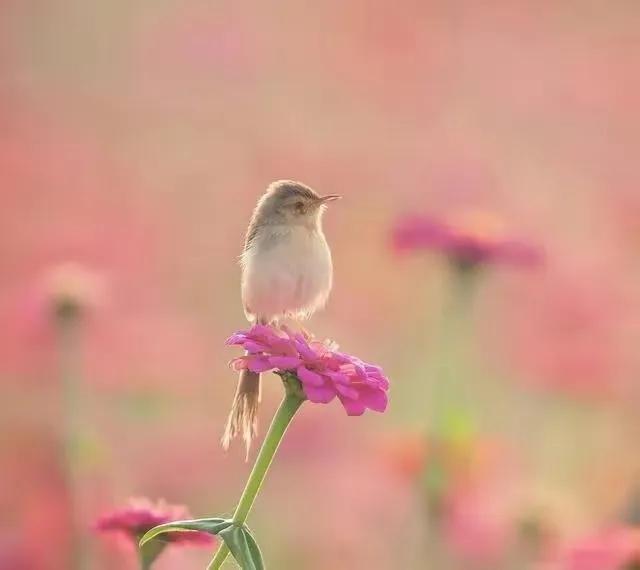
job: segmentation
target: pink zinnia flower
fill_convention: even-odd
[[[288,372],[294,373],[301,383],[305,396],[313,403],[328,403],[338,396],[348,415],[362,415],[366,409],[385,412],[388,402],[387,394],[389,383],[380,367],[366,363],[354,356],[338,351],[335,344],[327,341],[321,342],[285,328],[279,329],[265,325],[254,325],[250,330],[236,332],[227,340],[227,344],[242,346],[248,354],[231,360],[231,365],[235,370],[248,369],[255,372],[262,372],[273,370],[277,373]]]
[[[102,532],[117,532],[132,540],[136,546],[141,537],[148,531],[158,525],[178,520],[183,520],[192,518],[187,508],[183,506],[171,505],[162,500],[153,503],[146,498],[130,499],[128,506],[115,510],[100,517],[95,526],[96,530]],[[209,545],[213,542],[213,537],[207,533],[186,531],[166,533],[163,538],[166,542],[181,543],[191,543]]]
[[[527,243],[505,236],[499,223],[493,217],[477,213],[464,216],[458,221],[444,221],[426,216],[408,216],[400,219],[394,228],[392,234],[393,245],[397,251],[410,251],[424,249],[439,251],[450,257],[454,261],[466,266],[474,266],[487,263],[502,263],[514,265],[529,266],[539,263],[542,257],[540,250]]]

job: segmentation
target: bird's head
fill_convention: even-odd
[[[339,199],[339,195],[333,194],[321,196],[309,187],[299,182],[287,180],[272,182],[258,204],[258,210],[260,214],[274,223],[311,226],[317,224],[322,213],[326,209],[326,203]]]

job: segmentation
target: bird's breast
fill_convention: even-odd
[[[331,288],[332,278],[332,262],[329,248],[322,232],[302,227],[295,227],[283,232],[274,231],[257,236],[250,248],[243,257],[243,300],[247,313],[264,317],[283,315],[300,316],[311,313],[325,302]]]

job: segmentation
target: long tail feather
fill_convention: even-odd
[[[245,443],[247,454],[248,456],[251,443],[257,434],[258,422],[257,415],[260,398],[260,374],[245,369],[241,371],[239,380],[232,406],[221,441],[224,449],[226,450],[230,447],[231,440],[240,434]]]

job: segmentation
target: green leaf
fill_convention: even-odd
[[[159,525],[151,529],[142,536],[139,543],[140,548],[144,548],[145,544],[164,533],[171,532],[192,532],[196,531],[205,532],[213,535],[217,535],[232,524],[232,521],[220,518],[205,518],[201,519],[176,521]]]
[[[155,561],[163,551],[168,544],[157,541],[146,545],[145,548],[140,550],[139,556],[140,566],[141,570],[149,570],[152,566]]]
[[[249,530],[245,526],[245,534],[254,565],[257,570],[264,570],[265,567],[264,564],[261,551],[255,539]]]
[[[222,531],[219,534],[240,566],[242,570],[264,570],[265,567],[260,549],[252,535],[246,527],[233,525],[226,528]]]

